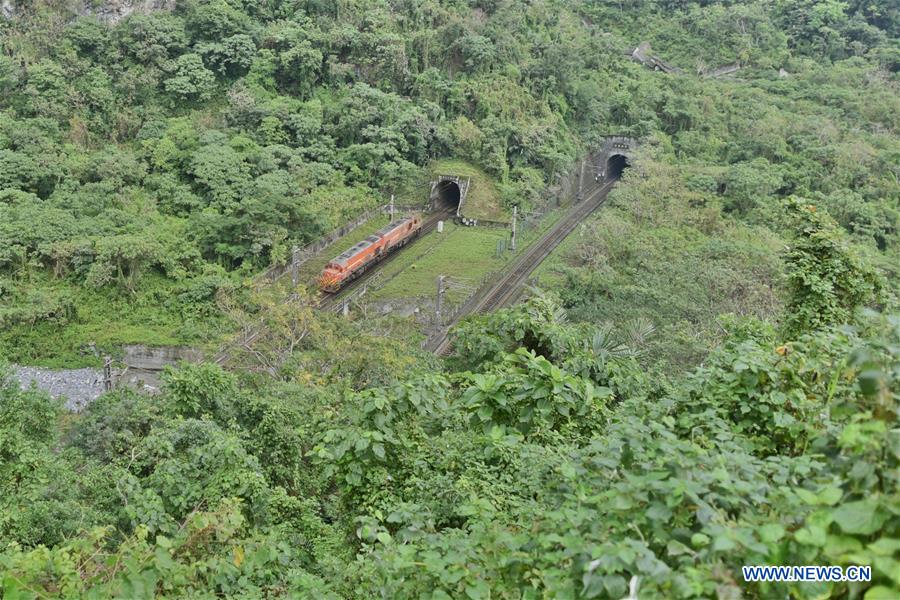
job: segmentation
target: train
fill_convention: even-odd
[[[363,240],[330,261],[324,268],[319,280],[319,287],[323,292],[334,293],[358,277],[368,269],[391,253],[404,246],[419,235],[422,229],[422,218],[416,214],[396,220]]]

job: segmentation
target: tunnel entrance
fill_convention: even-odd
[[[444,180],[437,184],[435,191],[436,195],[435,202],[435,209],[439,211],[451,211],[458,214],[461,197],[461,191],[459,185],[455,182],[451,180]]]
[[[616,154],[609,157],[606,168],[606,176],[607,180],[618,179],[629,165],[627,157],[620,154]]]

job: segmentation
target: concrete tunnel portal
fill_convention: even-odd
[[[459,209],[461,198],[461,191],[459,186],[454,180],[444,180],[439,183],[435,189],[435,204],[434,208],[437,210],[452,211],[455,215]]]
[[[638,139],[622,136],[608,136],[597,153],[595,160],[595,180],[600,181],[612,181],[621,177],[625,169],[631,166],[638,146]]]

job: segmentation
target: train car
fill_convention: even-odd
[[[319,279],[320,290],[332,293],[338,291],[347,283],[357,278],[370,267],[417,236],[421,231],[422,225],[421,216],[415,215],[394,221],[336,257],[326,265]]]

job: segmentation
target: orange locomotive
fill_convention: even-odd
[[[420,216],[415,215],[396,220],[338,256],[326,265],[319,280],[320,289],[327,292],[336,292],[347,283],[355,279],[371,266],[395,250],[403,246],[420,233],[422,225]]]

